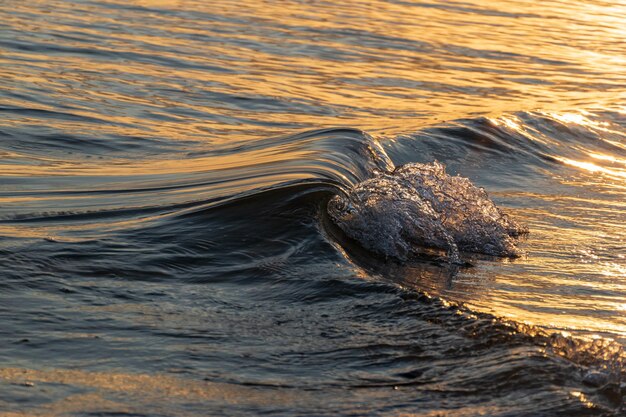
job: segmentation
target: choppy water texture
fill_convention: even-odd
[[[546,416],[623,415],[626,405],[626,25],[626,4],[621,1],[390,1],[352,2],[59,1],[0,2],[0,414],[61,416],[298,415]],[[388,227],[393,220],[408,225],[404,210],[427,213],[429,207],[406,203],[424,200],[441,215],[440,227],[465,224],[463,219],[491,219],[500,239],[458,243],[476,228],[450,229],[436,245],[450,253],[450,237],[464,262],[449,262],[442,256],[403,256],[402,247],[415,248],[432,236]],[[469,192],[443,211],[428,196],[450,182]],[[393,204],[374,210],[341,212],[350,196],[361,202],[392,195]],[[423,176],[424,169],[438,170],[435,160],[445,165],[448,175]],[[498,208],[475,202],[487,196],[467,181],[485,189]],[[502,213],[532,232],[509,241],[519,230]],[[368,236],[367,227],[399,233]]]

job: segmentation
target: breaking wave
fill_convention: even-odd
[[[443,164],[435,162],[430,164],[415,163],[403,165],[392,172],[378,172],[376,176],[353,187],[347,195],[340,194],[331,199],[328,206],[329,215],[347,235],[361,243],[366,248],[384,256],[405,260],[411,255],[420,255],[432,248],[445,249],[451,262],[460,262],[460,251],[483,253],[488,255],[515,257],[520,255],[515,238],[529,231],[526,227],[519,224],[501,211],[489,197],[484,188],[476,187],[469,179],[458,176],[449,176]]]

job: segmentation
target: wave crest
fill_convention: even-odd
[[[485,190],[474,185],[466,178],[448,175],[443,164],[434,162],[430,164],[413,163],[399,167],[392,172],[377,172],[374,177],[358,184],[345,195],[337,195],[328,203],[328,211],[331,218],[349,237],[358,241],[366,248],[384,256],[405,260],[412,255],[420,255],[428,252],[428,247],[446,250],[450,262],[460,262],[459,251],[473,252],[496,256],[518,257],[521,253],[517,246],[516,237],[529,231],[526,227],[519,224],[502,212],[492,201]]]

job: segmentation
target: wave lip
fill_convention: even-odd
[[[366,248],[384,256],[405,260],[411,255],[422,255],[428,247],[446,250],[450,262],[460,262],[460,251],[473,252],[496,256],[517,257],[521,254],[515,238],[528,232],[527,228],[507,216],[492,202],[484,189],[474,186],[469,179],[446,174],[444,165],[434,162],[430,164],[413,163],[399,167],[392,172],[378,172],[376,176],[357,185],[346,195],[336,195],[328,204],[329,215],[348,236],[358,241]]]

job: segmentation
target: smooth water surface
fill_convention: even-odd
[[[626,407],[626,3],[619,1],[311,1],[56,1],[0,2],[0,415],[108,416],[303,415],[543,416],[622,415]],[[406,164],[434,162],[484,188],[500,209],[531,231],[518,245],[523,256],[512,259],[460,252],[466,266],[429,259],[399,259],[379,255],[341,231],[326,210],[334,195],[345,196],[368,179]],[[379,216],[371,224],[384,224],[395,216]]]

